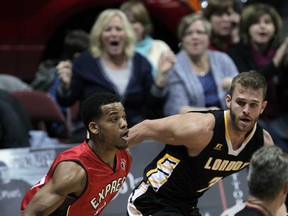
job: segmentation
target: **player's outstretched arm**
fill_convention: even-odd
[[[76,196],[81,194],[85,188],[86,182],[86,174],[84,170],[81,166],[74,162],[61,162],[56,168],[52,179],[36,193],[24,211],[23,216],[34,216],[39,215],[44,216],[49,215],[57,209],[64,201],[68,194],[74,193]]]
[[[184,145],[190,148],[203,143],[207,144],[213,135],[213,131],[215,120],[212,114],[194,113],[187,113],[185,114],[175,115],[159,119],[153,120],[145,120],[129,129],[129,146],[132,146],[147,140],[151,139],[163,144],[180,145]]]

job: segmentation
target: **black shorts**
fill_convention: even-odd
[[[201,214],[196,206],[198,200],[195,200],[195,205],[191,205],[190,204],[188,208],[186,203],[185,207],[183,204],[167,203],[167,201],[160,198],[156,196],[156,194],[150,186],[144,182],[141,182],[132,193],[128,198],[127,215],[130,216],[136,216],[140,215],[147,216],[201,216]]]

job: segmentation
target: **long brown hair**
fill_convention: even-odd
[[[254,24],[258,22],[261,16],[267,14],[270,16],[275,27],[275,33],[273,38],[271,42],[273,46],[278,46],[281,42],[283,38],[283,23],[281,18],[276,9],[269,5],[261,3],[257,3],[246,6],[242,11],[240,21],[240,39],[243,44],[247,45],[250,43],[251,39],[249,32],[249,28]]]

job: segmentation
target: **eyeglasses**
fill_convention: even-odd
[[[194,34],[199,35],[207,35],[208,34],[207,31],[197,30],[195,31],[188,31],[184,33],[184,36],[190,36]]]

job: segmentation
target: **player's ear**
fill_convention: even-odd
[[[230,94],[227,94],[225,100],[227,108],[230,109],[232,98]]]
[[[262,103],[262,108],[260,113],[262,114],[268,103],[266,100]]]
[[[90,133],[97,134],[99,133],[99,127],[97,123],[95,122],[90,122],[88,126],[90,131],[92,132]]]

